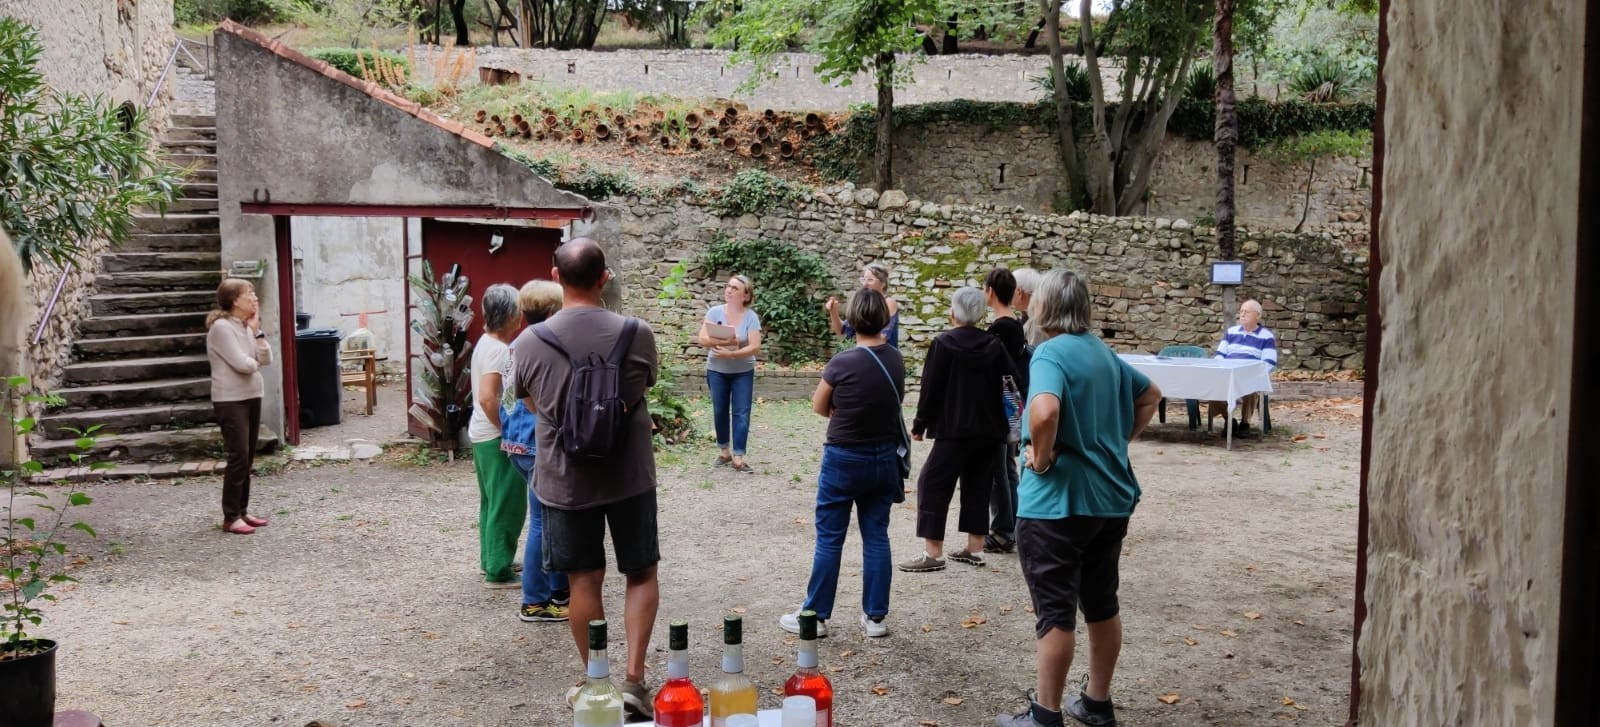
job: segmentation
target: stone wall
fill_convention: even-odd
[[[695,370],[702,365],[703,351],[689,342],[707,307],[720,302],[720,286],[728,271],[703,271],[696,262],[709,243],[722,234],[741,240],[762,237],[783,240],[822,256],[834,277],[822,285],[817,298],[851,291],[864,262],[880,259],[893,267],[891,294],[901,302],[902,347],[910,361],[919,363],[930,337],[944,329],[952,286],[981,284],[982,276],[995,265],[1044,269],[1065,265],[1088,275],[1094,288],[1097,331],[1118,351],[1155,351],[1168,344],[1214,345],[1222,327],[1221,290],[1207,284],[1213,247],[1212,231],[1181,220],[1039,215],[906,200],[898,191],[885,194],[888,206],[881,210],[876,193],[846,185],[826,189],[792,208],[759,216],[721,217],[695,200],[674,196],[617,200],[602,213],[616,221],[600,234],[615,234],[622,259],[612,265],[622,278],[630,311],[654,322],[666,357]],[[1246,284],[1238,295],[1260,298],[1266,310],[1265,323],[1278,333],[1283,367],[1321,370],[1360,367],[1365,329],[1366,257],[1359,249],[1366,235],[1338,229],[1295,234],[1241,229],[1241,258],[1247,262]],[[662,281],[680,261],[687,265],[691,300],[661,300]]]
[[[42,50],[39,67],[51,87],[67,93],[102,96],[116,103],[129,102],[143,109],[174,43],[172,3],[149,0],[0,0],[0,15],[16,18],[38,29]],[[38,345],[30,343],[38,322],[62,278],[60,268],[40,262],[28,279],[28,297],[33,306],[34,322],[27,327],[27,364],[35,385],[42,389],[54,389],[60,381],[63,367],[69,362],[77,325],[89,313],[88,296],[92,294],[99,255],[107,249],[103,242],[91,243],[65,280],[47,328]],[[146,109],[152,130],[164,126],[171,97],[170,88],[164,87],[152,107]]]
[[[1571,404],[1579,183],[1580,122],[1585,42],[1583,5],[1553,0],[1413,0],[1389,13],[1382,214],[1377,227],[1384,265],[1376,291],[1383,318],[1368,481],[1367,617],[1359,638],[1362,725],[1516,725],[1534,727],[1554,725],[1561,591],[1562,535],[1570,427],[1577,426]]]
[[[368,328],[373,334],[378,355],[387,358],[378,365],[385,371],[404,371],[407,316],[405,308],[404,220],[397,218],[300,217],[291,219],[296,279],[295,300],[300,311],[312,314],[311,328],[336,328],[346,335],[357,329],[360,319],[353,314],[363,311],[387,311],[369,316]]]
[[[940,122],[916,127],[903,127],[896,132],[894,165],[896,185],[915,197],[942,202],[979,200],[996,205],[1019,205],[1032,211],[1051,211],[1062,194],[1054,130],[1029,126],[1012,129],[989,129],[982,125]],[[1148,216],[1199,219],[1213,216],[1215,200],[1215,147],[1210,143],[1167,137],[1155,166]],[[1239,221],[1290,230],[1301,220],[1309,165],[1271,162],[1241,147],[1236,162],[1236,196]],[[1354,223],[1365,230],[1370,210],[1370,159],[1329,159],[1317,160],[1307,225],[1314,226]],[[864,160],[858,179],[871,179],[870,159]]]

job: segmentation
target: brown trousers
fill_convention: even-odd
[[[252,466],[261,418],[261,398],[224,402],[212,402],[222,435],[227,456],[227,463],[223,479],[222,504],[225,524],[230,523],[246,514],[249,502]]]

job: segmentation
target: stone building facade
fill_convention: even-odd
[[[612,266],[622,278],[630,311],[653,322],[665,357],[694,369],[705,354],[689,341],[708,307],[721,301],[720,286],[730,271],[705,270],[698,263],[710,243],[719,238],[781,240],[818,255],[827,263],[832,279],[819,285],[818,298],[853,291],[862,264],[878,259],[892,266],[891,293],[901,302],[902,347],[910,361],[920,362],[929,340],[947,327],[948,295],[955,286],[980,284],[992,266],[1047,268],[1066,266],[1089,276],[1096,300],[1096,330],[1117,350],[1153,352],[1173,343],[1214,347],[1223,325],[1221,289],[1207,284],[1214,247],[1211,230],[1180,219],[1039,215],[975,206],[923,203],[894,190],[880,197],[871,190],[845,185],[819,190],[803,203],[762,215],[723,217],[696,199],[679,196],[621,199],[603,212],[600,234],[622,258]],[[1237,295],[1260,298],[1266,310],[1265,323],[1278,333],[1283,367],[1317,370],[1360,368],[1365,330],[1366,267],[1365,234],[1341,228],[1295,234],[1242,228],[1240,257],[1247,262],[1246,284]],[[681,262],[685,267],[690,299],[662,300],[662,283]]]
[[[39,67],[50,85],[61,92],[104,97],[116,104],[128,103],[147,112],[153,129],[160,129],[166,122],[172,93],[165,86],[147,109],[146,105],[176,40],[173,30],[173,4],[168,0],[0,0],[0,16],[13,17],[36,28],[43,48]],[[108,248],[103,241],[89,241],[81,259],[69,272],[44,262],[35,267],[28,282],[28,296],[33,306],[33,321],[27,328],[26,367],[38,387],[48,389],[58,384],[63,366],[70,360],[77,324],[87,315],[99,257]],[[37,346],[31,343],[38,321],[54,296],[57,302]]]

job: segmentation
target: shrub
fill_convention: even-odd
[[[631,176],[624,172],[611,172],[584,165],[573,174],[559,173],[556,178],[552,178],[557,188],[574,192],[595,201],[603,200],[616,196],[640,195],[644,191]]]
[[[818,360],[831,353],[831,338],[825,316],[821,314],[818,292],[830,277],[822,258],[785,242],[766,239],[735,241],[724,238],[713,242],[700,261],[707,275],[716,276],[723,271],[748,275],[756,292],[753,307],[762,320],[763,350],[779,363]]]
[[[1091,82],[1087,71],[1081,66],[1069,63],[1063,68],[1068,98],[1074,102],[1087,102],[1091,96]],[[1052,73],[1047,73],[1043,75],[1031,78],[1041,93],[1039,104],[1054,105],[1054,78]]]
[[[1341,101],[1347,96],[1353,75],[1348,67],[1342,62],[1336,59],[1327,57],[1319,57],[1308,63],[1291,78],[1290,87],[1294,94],[1307,101],[1317,103],[1329,103]]]
[[[315,10],[314,3],[309,0],[174,0],[174,20],[177,25],[217,22],[227,18],[246,24],[257,24],[290,22]]]
[[[398,54],[367,49],[333,48],[323,48],[310,51],[306,54],[315,59],[324,61],[341,71],[356,78],[365,78],[362,70],[363,64],[370,75],[377,67],[376,58],[380,56],[386,61],[404,70],[408,77],[410,69],[406,58]]]
[[[1213,66],[1208,62],[1197,62],[1192,67],[1182,89],[1183,98],[1197,101],[1214,102],[1216,95],[1217,84]]]
[[[758,169],[748,169],[740,172],[724,186],[713,207],[721,215],[759,214],[776,207],[793,204],[802,198],[805,190],[800,186]]]

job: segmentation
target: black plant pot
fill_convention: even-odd
[[[0,657],[0,724],[9,727],[51,727],[54,718],[56,673],[55,658],[58,646],[54,641],[38,640],[33,642],[22,642],[32,647],[43,647],[43,651],[33,655],[15,659]]]

